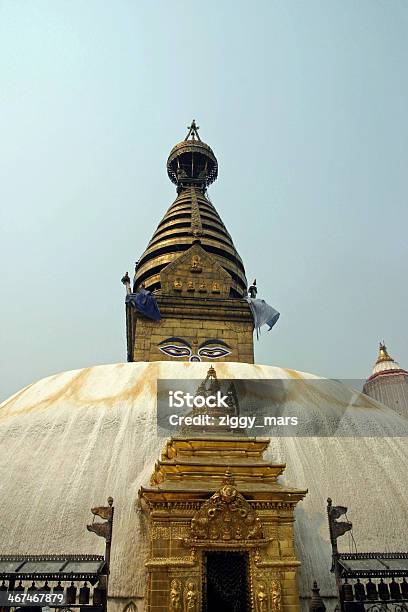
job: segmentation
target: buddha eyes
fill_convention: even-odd
[[[218,359],[231,354],[230,347],[221,341],[211,341],[203,342],[204,346],[201,345],[194,355],[193,350],[183,339],[174,337],[163,341],[158,347],[163,354],[175,358],[188,358],[190,362],[198,362],[202,360],[202,358],[213,359]],[[218,345],[217,342],[219,342],[225,346]]]
[[[200,357],[204,357],[216,359],[217,358],[224,357],[230,354],[232,352],[224,348],[219,346],[216,346],[211,348],[208,347],[197,350]]]
[[[184,347],[175,345],[168,344],[170,345],[160,346],[159,348],[163,353],[169,356],[181,358],[182,357],[188,357],[191,355],[191,351],[188,347]]]

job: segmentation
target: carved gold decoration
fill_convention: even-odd
[[[271,585],[272,607],[272,612],[280,612],[281,610],[281,584],[280,580],[276,579],[273,579]]]
[[[206,281],[202,281],[199,286],[199,292],[203,293],[206,292],[207,292],[207,286],[205,282]]]
[[[210,499],[205,502],[193,518],[191,522],[191,529],[190,533],[192,540],[208,540],[212,541],[221,540],[225,542],[248,540],[263,540],[263,534],[261,522],[256,513],[242,495],[236,489],[234,480],[231,475],[227,472],[223,485]]]
[[[202,226],[200,209],[198,203],[196,191],[193,186],[191,189],[191,226],[192,232],[195,238],[201,237],[202,233]]]
[[[214,281],[212,284],[212,290],[211,288],[212,293],[220,293],[220,286],[218,282]]]
[[[157,485],[164,481],[165,476],[161,469],[158,466],[156,462],[155,467],[155,468],[150,480],[150,484],[153,485]]]
[[[171,581],[170,592],[170,602],[169,610],[181,610],[181,603],[182,585],[180,580],[174,579]]]
[[[187,286],[187,291],[192,292],[196,291],[195,290],[195,287],[193,281],[189,280],[191,281],[188,281]]]
[[[177,567],[182,568],[188,568],[189,571],[195,564],[195,559],[191,556],[189,557],[155,557],[154,560],[146,561],[145,564],[146,568],[158,568],[169,567],[173,568]]]
[[[278,529],[276,524],[270,524],[264,523],[263,526],[265,536],[267,536],[271,538],[272,539],[278,539]],[[271,512],[269,508],[269,517]],[[262,516],[261,512],[260,514],[259,512],[260,516]]]
[[[267,612],[268,608],[268,596],[266,587],[264,583],[259,583],[257,587],[256,598],[258,612]]]
[[[151,527],[151,529],[152,539],[157,540],[169,539],[170,537],[170,530],[169,526],[165,525],[158,524],[157,522],[154,522]]]
[[[193,273],[201,273],[202,271],[201,258],[199,255],[196,254],[192,256],[191,261],[191,266],[190,271]]]
[[[174,290],[179,291],[183,290],[182,289],[182,284],[179,278],[178,278],[176,279],[175,279],[173,284]]]
[[[282,587],[280,574],[273,573],[269,570],[255,571],[255,603],[257,612],[281,612],[282,608]]]
[[[173,523],[171,527],[171,537],[174,538],[180,538],[187,537],[188,533],[189,525],[189,523],[185,522],[187,523]]]
[[[198,608],[198,597],[196,584],[193,581],[189,580],[186,585],[184,594],[185,610],[189,612],[195,612]]]

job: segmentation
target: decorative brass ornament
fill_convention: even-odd
[[[256,595],[257,607],[259,611],[260,612],[266,612],[268,609],[268,598],[267,591],[266,587],[264,583],[259,583],[258,586]]]
[[[165,524],[164,525],[160,523],[154,522],[151,527],[151,534],[152,540],[158,540],[169,539],[171,534],[171,532],[170,527]]]
[[[188,281],[187,287],[187,291],[192,292],[196,291],[195,290],[194,284],[192,280]]]
[[[94,517],[98,516],[103,519],[107,520],[103,523],[97,522],[87,526],[88,531],[93,532],[97,535],[104,538],[109,545],[112,537],[112,529],[113,517],[114,509],[112,505],[114,500],[110,497],[108,499],[108,506],[102,506],[91,508],[91,511]]]
[[[180,580],[174,579],[171,581],[169,609],[172,610],[181,610],[181,605],[182,585]]]
[[[199,239],[202,234],[202,227],[201,216],[197,198],[196,190],[192,186],[191,191],[191,229],[194,239]]]
[[[212,285],[212,293],[220,293],[220,286],[218,282],[214,281]]]
[[[184,594],[185,610],[189,612],[195,612],[197,609],[198,600],[198,596],[196,584],[192,580],[188,580],[185,589]]]
[[[203,293],[207,292],[207,287],[205,281],[202,281],[200,284],[199,288],[199,292]]]
[[[253,575],[251,570],[251,580],[254,584],[254,604],[256,612],[281,612],[282,608],[282,577],[280,573],[275,573],[271,575],[270,570],[265,570],[263,571],[255,571]]]
[[[192,519],[190,532],[191,538],[194,542],[206,540],[210,541],[237,542],[244,540],[260,540],[264,539],[261,521],[250,505],[235,487],[235,482],[231,475],[227,473],[222,486],[209,500],[204,503],[200,509]]]
[[[281,601],[282,595],[281,590],[281,584],[280,580],[274,579],[273,578],[271,585],[272,607],[272,612],[280,612],[281,610]]]
[[[202,271],[201,259],[199,255],[193,255],[191,261],[191,266],[190,271],[193,273],[201,273]]]
[[[181,291],[182,289],[182,284],[180,280],[181,279],[177,279],[179,278],[175,279],[173,285],[175,290],[177,291]]]

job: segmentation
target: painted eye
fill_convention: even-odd
[[[199,349],[198,353],[201,357],[205,357],[213,359],[215,359],[227,356],[228,355],[232,352],[223,347],[219,346],[216,346],[212,348],[205,348]]]
[[[188,357],[191,355],[191,351],[189,348],[168,344],[170,345],[161,346],[159,347],[160,351],[169,356],[177,358]]]

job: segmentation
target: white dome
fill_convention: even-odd
[[[373,368],[373,374],[377,374],[381,372],[400,370],[402,370],[401,369],[400,365],[393,359],[391,358],[387,360],[383,360],[376,363]]]
[[[85,529],[91,518],[90,507],[104,504],[109,494],[114,498],[115,512],[113,538],[110,595],[125,601],[144,596],[145,580],[143,568],[146,551],[146,522],[137,505],[139,487],[147,484],[165,440],[156,436],[156,382],[158,378],[205,379],[209,363],[154,362],[114,364],[61,373],[39,381],[17,393],[0,406],[0,489],[2,502],[0,506],[1,554],[82,553],[103,553],[104,541]],[[407,422],[390,409],[356,392],[350,405],[347,389],[339,383],[327,381],[326,398],[302,394],[302,383],[290,401],[299,411],[322,419],[346,410],[340,425],[342,433],[369,434],[377,437],[272,438],[267,459],[286,462],[285,481],[289,486],[310,490],[297,509],[296,536],[298,555],[301,561],[301,593],[308,597],[314,579],[318,580],[323,596],[335,595],[334,579],[330,573],[331,555],[326,513],[326,499],[331,496],[333,503],[348,506],[359,551],[408,550],[408,536],[406,528],[406,491],[408,487],[408,460],[406,437]],[[216,363],[217,378],[284,379],[301,381],[313,376],[275,367],[237,363]],[[339,548],[347,547],[347,535],[339,539]]]

